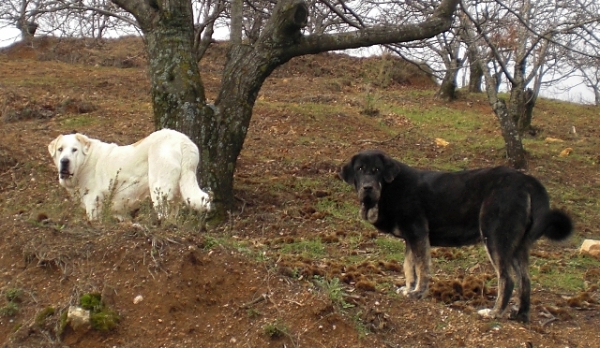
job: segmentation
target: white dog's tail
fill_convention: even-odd
[[[199,187],[197,179],[196,172],[199,162],[199,151],[196,145],[188,139],[188,140],[181,143],[182,157],[181,170],[180,191],[183,201],[192,208],[198,211],[205,211],[210,210],[210,196]]]

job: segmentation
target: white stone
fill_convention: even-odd
[[[478,315],[484,318],[487,318],[492,319],[496,318],[496,313],[491,309],[482,309],[477,311]]]
[[[136,304],[140,303],[144,299],[142,295],[138,295],[134,298],[133,303]]]
[[[581,254],[586,254],[596,258],[600,259],[600,240],[586,239],[585,239],[582,244],[579,250]]]
[[[69,306],[67,314],[67,321],[75,332],[85,332],[91,329],[90,316],[90,311],[76,306]]]

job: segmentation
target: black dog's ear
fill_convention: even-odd
[[[398,162],[387,156],[384,156],[384,168],[383,177],[386,183],[391,183],[401,171],[401,168]]]
[[[353,185],[354,183],[354,175],[353,162],[354,158],[351,160],[342,167],[340,172],[339,174],[340,178],[344,180],[347,183]]]

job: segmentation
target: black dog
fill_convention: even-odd
[[[480,309],[479,314],[486,317],[501,317],[506,309],[515,284],[509,273],[513,270],[518,280],[518,292],[519,304],[515,319],[525,322],[529,320],[531,286],[528,271],[529,248],[542,235],[556,241],[566,239],[572,232],[572,221],[564,212],[550,209],[547,191],[537,179],[507,167],[484,168],[459,172],[442,172],[417,170],[395,160],[379,150],[367,150],[354,155],[350,162],[344,165],[340,174],[343,180],[355,187],[360,203],[360,216],[374,225],[378,230],[404,239],[406,243],[404,267],[406,285],[403,289],[405,295],[420,298],[427,292],[430,275],[430,246],[463,246],[483,241],[498,278],[498,295],[493,309]]]

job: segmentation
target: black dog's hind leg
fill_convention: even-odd
[[[513,260],[513,268],[517,277],[518,282],[518,297],[519,301],[518,310],[516,313],[511,314],[511,318],[525,323],[529,321],[531,286],[528,269],[529,265],[529,244],[525,243],[519,247],[515,254],[515,258]]]
[[[515,284],[510,276],[510,271],[511,267],[510,262],[507,262],[506,255],[499,254],[497,250],[490,248],[486,245],[486,249],[489,257],[496,271],[498,282],[498,294],[493,309],[482,309],[477,312],[482,316],[492,318],[497,318],[502,317],[508,305]]]
[[[514,268],[516,273],[519,278],[521,300],[526,296],[528,300],[522,301],[525,305],[529,303],[529,281],[528,274],[524,271],[520,262],[516,258],[522,255],[516,255],[517,251],[523,248],[523,243],[528,243],[524,237],[527,228],[527,224],[530,208],[529,195],[516,193],[509,187],[504,190],[497,191],[484,201],[480,213],[480,230],[485,247],[492,264],[496,270],[498,282],[498,294],[493,309],[483,309],[477,312],[482,316],[493,318],[502,317],[506,310],[514,287],[514,282],[509,272]],[[520,263],[517,270],[515,262]]]

